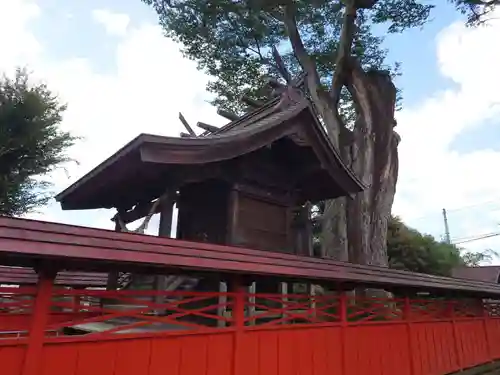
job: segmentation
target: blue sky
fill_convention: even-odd
[[[139,0],[11,0],[0,2],[0,47],[4,56],[0,60],[0,69],[9,72],[17,65],[26,65],[34,71],[36,77],[48,83],[69,106],[61,126],[85,138],[71,150],[71,155],[79,162],[53,174],[54,191],[62,190],[139,133],[148,132],[166,135],[177,135],[183,129],[176,116],[181,110],[190,122],[201,121],[221,125],[225,123],[205,101],[208,97],[204,89],[208,77],[197,71],[194,63],[183,59],[179,52],[179,46],[165,38],[157,24],[156,14]],[[500,162],[500,138],[498,134],[500,109],[500,74],[489,67],[500,65],[500,52],[491,48],[500,32],[499,22],[478,30],[465,29],[459,14],[443,3],[433,14],[434,21],[421,30],[412,30],[401,35],[389,35],[386,40],[390,61],[401,61],[403,75],[397,82],[404,95],[403,110],[397,114],[399,132],[403,138],[400,147],[400,176],[394,212],[419,229],[439,237],[443,232],[441,208],[449,208],[452,237],[464,237],[498,230],[500,221],[500,179],[495,172]],[[64,212],[54,203],[31,217],[76,224],[110,228],[112,212]],[[500,248],[500,239],[495,238],[468,244],[469,249]]]

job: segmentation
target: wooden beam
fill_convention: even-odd
[[[182,113],[179,112],[179,118],[182,123],[188,132],[191,136],[196,137],[196,134],[187,121],[182,114]]]
[[[213,133],[219,130],[219,128],[215,126],[208,124],[207,124],[203,122],[197,122],[197,126],[202,129],[211,133]]]
[[[121,213],[120,216],[124,224],[130,223],[140,219],[148,215],[152,202],[142,203],[137,205],[131,210]],[[154,213],[158,213],[162,210],[159,204]],[[110,221],[116,222],[116,214]]]
[[[256,109],[264,105],[264,103],[258,100],[256,100],[252,98],[247,95],[243,95],[241,99],[243,103],[254,109]]]
[[[106,285],[106,290],[117,290],[119,286],[118,280],[119,276],[119,272],[117,270],[113,270],[108,273],[108,275]],[[119,220],[115,220],[115,230],[116,232],[120,232],[123,230],[122,229],[118,221]]]
[[[189,138],[193,137],[193,136],[187,133],[181,132],[180,135],[182,138]]]
[[[233,113],[222,109],[218,109],[217,112],[217,114],[231,121],[235,121],[239,119],[239,116]]]

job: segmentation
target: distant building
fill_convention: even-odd
[[[468,279],[473,280],[496,283],[500,283],[500,266],[480,266],[478,267],[459,267],[455,268],[452,272],[452,276],[456,278]]]

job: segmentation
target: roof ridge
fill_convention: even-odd
[[[207,136],[216,134],[228,131],[240,125],[255,116],[260,114],[268,109],[272,108],[275,104],[279,102],[280,96],[272,99],[268,101],[261,106],[257,108],[252,111],[246,113],[237,119],[228,123],[220,128],[214,133],[206,132],[202,133],[202,136]]]

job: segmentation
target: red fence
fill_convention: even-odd
[[[41,286],[36,297],[34,288],[0,288],[0,327],[5,333],[0,342],[0,362],[2,375],[150,375],[168,374],[189,375],[357,375],[361,374],[414,375],[441,375],[500,358],[500,311],[496,302],[393,299],[351,299],[341,293],[317,295],[250,294],[242,291],[234,293],[103,291],[56,289],[51,291]]]

